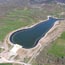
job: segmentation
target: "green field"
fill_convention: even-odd
[[[49,54],[53,54],[54,56],[61,57],[65,57],[65,33],[64,31],[61,35],[61,37],[60,37],[55,41],[53,42],[51,47],[49,48],[48,52]]]
[[[0,63],[0,65],[20,65],[22,64],[12,63]]]
[[[0,65],[13,65],[10,63],[0,63]]]

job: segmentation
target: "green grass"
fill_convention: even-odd
[[[65,40],[65,33],[64,31],[60,38]]]
[[[48,53],[50,54],[54,54],[52,55],[59,57],[64,57],[65,55],[65,32],[63,32],[60,38],[59,38],[54,42],[53,42],[51,47],[48,49]]]
[[[10,63],[0,63],[0,65],[13,65]]]
[[[22,64],[14,63],[0,63],[0,65],[20,65]]]

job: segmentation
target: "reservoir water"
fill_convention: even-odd
[[[54,24],[58,19],[51,17],[49,17],[49,19],[45,21],[41,22],[38,24],[30,28],[26,29],[19,30],[13,33],[10,37],[10,41],[14,44],[19,44],[20,45],[24,48],[31,48],[35,47],[40,39],[52,28]]]

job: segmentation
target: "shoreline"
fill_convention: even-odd
[[[9,44],[13,45],[13,46],[17,44],[14,44],[10,41],[10,37],[14,33],[20,30],[23,30],[23,29],[28,29],[28,28],[31,28],[40,23],[47,21],[49,19],[49,17],[53,17],[53,18],[58,19],[57,17],[54,17],[54,16],[47,16],[47,19],[44,20],[32,25],[33,25],[28,27],[28,26],[23,27],[16,30],[15,30],[9,33],[8,36],[7,35],[4,41],[6,43],[6,39]],[[56,24],[57,24],[57,21],[54,23],[53,27],[50,28],[50,30],[43,37],[41,37],[41,39],[38,41],[37,45],[34,47],[29,49],[33,49],[36,48],[39,45],[39,43],[42,38],[45,38],[47,36],[47,34],[54,29]],[[25,47],[24,49],[26,49]],[[21,45],[20,45],[22,47]],[[18,45],[18,44],[17,45]]]

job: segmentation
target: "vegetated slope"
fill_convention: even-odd
[[[35,9],[36,5],[37,7],[41,7],[42,4],[49,4],[53,5],[50,3],[57,3],[57,0],[0,0],[0,16],[3,15],[4,15],[8,12],[16,8],[21,8],[28,7],[32,7],[33,4]],[[65,0],[62,1],[64,2]],[[37,5],[40,4],[39,6]]]
[[[0,63],[0,65],[20,65],[22,64],[12,63]]]
[[[0,65],[14,65],[11,63],[0,63]]]
[[[57,2],[64,3],[65,2],[65,0],[0,0],[0,5],[6,5],[7,6],[7,5],[9,6],[10,5],[10,6],[27,6],[28,4],[29,6],[33,4],[49,4],[49,3],[57,3]],[[29,4],[31,4],[29,5]]]
[[[54,0],[30,0],[30,3],[33,4],[46,4],[51,3],[56,1]]]
[[[28,4],[28,3],[31,3],[34,4],[35,3],[35,4],[44,4],[44,3],[51,3],[51,2],[56,2],[56,0],[0,0],[0,4],[8,4],[8,3],[12,5],[13,2],[15,6],[16,3],[17,5],[26,5],[26,2]],[[59,0],[58,1],[59,1]],[[61,0],[60,0],[61,1]],[[63,0],[64,1],[64,0]]]
[[[59,3],[57,2],[61,3],[65,3],[65,0],[30,0],[30,3],[33,4],[44,4],[55,3]]]
[[[18,5],[24,5],[29,2],[27,1],[29,0],[0,0],[0,4],[3,5],[4,4],[8,5],[12,5],[14,2],[14,7],[16,5],[20,6]]]
[[[26,6],[27,8],[28,0],[0,0],[0,16],[7,14],[8,12],[13,10],[17,8],[24,8]]]

